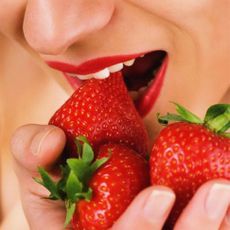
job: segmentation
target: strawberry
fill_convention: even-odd
[[[71,97],[53,116],[48,123],[59,127],[65,131],[67,138],[67,144],[66,151],[68,154],[77,152],[76,151],[74,140],[76,136],[83,135],[87,138],[96,151],[100,145],[111,141],[114,143],[123,143],[138,152],[144,155],[148,150],[148,139],[147,132],[141,118],[136,110],[132,100],[129,96],[121,73],[113,73],[109,78],[101,80],[95,79],[87,80],[85,84],[75,91]]]
[[[96,229],[100,230],[107,229],[112,226],[112,225],[124,211],[136,195],[144,188],[148,186],[149,182],[149,176],[147,162],[133,150],[123,145],[111,144],[106,144],[101,147],[99,152],[98,159],[105,157],[111,152],[111,158],[95,173],[90,181],[89,185],[93,191],[93,199],[89,202],[83,200],[79,202],[77,210],[73,218],[73,227],[77,230]]]
[[[154,185],[164,185],[172,188],[176,192],[177,199],[166,225],[166,229],[172,229],[178,217],[193,195],[200,185],[211,179],[218,178],[223,178],[230,179],[230,141],[229,134],[224,133],[230,126],[230,105],[215,105],[210,107],[207,112],[204,121],[178,104],[176,104],[176,108],[179,115],[173,114],[168,114],[165,116],[159,116],[159,121],[164,124],[168,124],[160,133],[153,146],[150,158],[150,169],[151,183]],[[172,120],[176,120],[177,122],[170,124],[167,123]]]
[[[80,136],[77,140],[77,149],[83,153],[78,153],[78,158],[68,159],[66,166],[62,167],[62,178],[57,182],[53,181],[45,170],[41,168],[39,169],[42,179],[35,180],[47,188],[51,193],[49,198],[54,200],[61,199],[65,201],[67,211],[66,222],[66,226],[72,218],[72,226],[74,230],[101,230],[110,228],[113,224],[124,211],[133,199],[141,190],[149,185],[149,174],[148,165],[145,159],[136,152],[123,144],[115,144],[113,143],[101,145],[96,159],[94,162],[94,153],[87,139]]]
[[[145,156],[148,149],[148,137],[142,121],[134,106],[133,102],[129,96],[125,85],[121,73],[114,73],[108,78],[103,80],[93,79],[87,80],[53,116],[48,123],[57,126],[65,131],[67,139],[67,144],[65,150],[65,158],[69,156],[76,157],[67,159],[66,164],[61,167],[61,177],[59,181],[53,181],[49,175],[43,168],[38,168],[42,179],[34,179],[39,183],[46,187],[50,192],[49,198],[53,200],[61,200],[65,201],[67,212],[65,226],[72,220],[72,225],[74,229],[106,229],[113,225],[114,221],[121,215],[137,193],[149,184],[148,164],[141,155]]]

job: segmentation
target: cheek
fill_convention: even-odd
[[[201,18],[203,18],[222,6],[229,5],[229,0],[218,0],[220,1],[212,0],[187,0],[183,1],[179,0],[166,0],[162,1],[156,0],[141,0],[143,1],[135,0],[129,0],[130,3],[134,4],[139,7],[143,8],[143,10],[148,11],[163,19],[171,24],[176,26],[180,28],[185,28],[190,26],[188,25],[194,25],[195,22]]]
[[[12,39],[17,40],[22,38],[23,36],[22,28],[24,13],[26,4],[26,0],[0,0],[0,32],[9,37]]]
[[[230,0],[184,0],[186,1],[178,0],[166,0],[162,1],[156,0],[129,0],[130,3],[134,4],[138,7],[143,9],[143,12],[149,12],[167,23],[167,28],[173,30],[174,46],[182,52],[190,47],[194,50],[196,50],[198,56],[203,59],[218,59],[219,62],[223,62],[223,59],[229,58],[230,46],[229,39],[230,41],[230,30],[228,29],[230,26]],[[212,47],[216,47],[216,49],[212,49]],[[182,45],[184,49],[181,49]]]

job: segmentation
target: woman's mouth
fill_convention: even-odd
[[[50,66],[63,72],[65,76],[74,89],[76,89],[82,85],[84,81],[93,78],[100,79],[104,79],[108,77],[112,74],[116,72],[121,72],[124,77],[125,82],[130,95],[134,102],[136,106],[137,110],[142,117],[146,116],[151,110],[157,99],[160,93],[162,86],[168,61],[167,55],[166,51],[154,51],[146,53],[142,53],[131,55],[126,55],[111,57],[100,58],[88,61],[78,66],[75,66],[58,62],[47,62],[49,66]]]
[[[142,117],[146,116],[150,112],[158,97],[160,93],[164,78],[168,60],[167,55],[165,51],[156,51],[148,53],[143,57],[137,58],[134,65],[130,67],[126,67],[122,69],[122,71],[126,85],[130,95],[134,102],[137,110]]]

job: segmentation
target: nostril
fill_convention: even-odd
[[[114,2],[106,0],[73,0],[63,1],[41,0],[36,1],[28,1],[24,18],[23,29],[25,37],[29,45],[39,53],[49,55],[57,55],[62,53],[72,45],[98,31],[107,25],[110,21],[114,11]]]

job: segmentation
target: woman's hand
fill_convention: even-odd
[[[63,202],[55,202],[41,198],[48,196],[49,192],[40,185],[34,182],[33,177],[38,176],[37,171],[38,166],[44,167],[52,173],[55,168],[55,162],[59,157],[65,145],[65,136],[62,130],[53,126],[29,125],[20,128],[16,131],[12,139],[12,150],[15,160],[15,170],[19,180],[21,192],[22,201],[26,217],[32,230],[42,229],[51,230],[62,230],[65,217],[65,209]],[[230,199],[230,182],[225,180],[214,180],[206,183],[198,190],[191,201],[183,212],[175,227],[176,230],[203,229],[215,230],[219,229],[224,230],[230,229],[230,213],[229,209]],[[169,188],[157,186],[153,186],[146,189],[139,194],[125,212],[113,226],[111,230],[125,230],[130,229],[137,230],[141,229],[146,230],[153,230],[161,229],[172,207],[175,200],[175,194]]]

